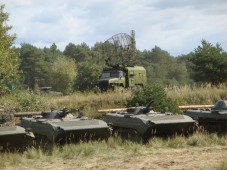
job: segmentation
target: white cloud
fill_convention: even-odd
[[[137,47],[141,50],[145,49],[150,50],[156,45],[162,49],[167,51],[172,55],[186,54],[194,50],[203,38],[210,42],[216,44],[217,42],[221,44],[225,51],[227,51],[227,41],[225,37],[227,37],[227,2],[224,0],[203,0],[199,1],[195,0],[174,0],[170,1],[158,0],[151,1],[147,0],[91,0],[63,0],[48,0],[44,1],[36,0],[2,0],[1,3],[6,5],[5,11],[10,13],[10,23],[13,27],[12,32],[17,34],[17,44],[25,42],[41,47],[48,46],[55,42],[62,51],[69,42],[77,44],[84,42],[91,46],[96,42],[104,41],[115,34],[124,32],[129,34],[131,30],[136,30],[136,37]]]

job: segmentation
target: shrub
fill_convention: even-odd
[[[178,106],[177,106],[176,102],[173,101],[168,98],[164,88],[161,87],[157,85],[149,85],[142,88],[137,88],[132,91],[132,97],[127,100],[127,106],[135,106],[137,102],[140,105],[145,105],[151,102],[153,107],[156,111],[160,111],[162,112],[166,111],[167,107],[171,112],[179,112]]]
[[[17,111],[15,112],[22,111],[37,111],[46,109],[48,106],[48,104],[47,99],[27,91],[21,91],[14,94],[10,94],[1,98],[0,99],[0,104],[4,109],[7,113]]]

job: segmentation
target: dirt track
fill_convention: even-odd
[[[139,156],[131,157],[117,158],[110,159],[95,157],[91,158],[87,158],[83,160],[79,159],[79,160],[75,159],[65,160],[62,159],[58,160],[43,160],[42,162],[38,161],[33,163],[19,166],[16,167],[16,169],[49,169],[54,170],[77,169],[99,169],[103,170],[110,169],[125,169],[134,170],[140,169],[144,170],[149,169],[156,169],[160,170],[169,169],[180,169],[178,170],[186,169],[190,170],[195,169],[213,169],[219,166],[223,161],[227,161],[227,146],[213,146],[211,147],[194,147],[178,149],[166,148],[161,148],[157,149],[153,148],[147,151]],[[6,167],[6,169],[15,169],[15,167]]]

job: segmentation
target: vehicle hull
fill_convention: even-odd
[[[187,115],[191,117],[197,121],[202,130],[208,131],[209,132],[226,133],[227,131],[227,111],[223,110],[205,110],[201,109],[195,110],[190,109],[185,112],[185,115]]]
[[[173,115],[152,113],[144,114],[139,114],[137,115],[125,113],[107,113],[107,114],[104,119],[107,123],[115,129],[119,130],[120,133],[124,131],[126,132],[131,130],[145,138],[149,138],[153,136],[167,136],[179,134],[187,135],[193,133],[196,127],[196,124],[194,120],[188,116],[182,115]]]
[[[30,128],[31,130],[37,138],[41,137],[52,143],[69,143],[74,142],[91,140],[96,139],[104,139],[109,137],[110,135],[110,131],[108,126],[104,121],[96,119],[81,119],[77,118],[67,119],[41,119],[27,118],[23,118],[21,122],[21,125],[25,128]]]
[[[29,133],[25,131],[25,129],[19,126],[3,126],[5,127],[0,127],[0,150],[13,150],[18,151],[23,150],[27,147],[31,145],[33,141],[33,134],[29,134]]]

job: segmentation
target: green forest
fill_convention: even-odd
[[[31,91],[38,92],[40,87],[52,87],[52,90],[60,92],[67,95],[77,91],[91,91],[95,86],[102,71],[105,66],[105,62],[102,50],[102,42],[96,42],[91,48],[84,42],[80,44],[68,43],[63,51],[59,50],[56,44],[54,43],[49,47],[39,48],[28,43],[24,43],[19,47],[15,48],[14,44],[16,39],[16,34],[10,34],[12,26],[8,25],[9,15],[4,9],[4,4],[0,8],[0,37],[1,41],[0,46],[0,91],[1,95],[17,90],[22,90],[27,89]],[[188,54],[183,54],[179,56],[171,56],[168,52],[161,49],[161,47],[156,46],[143,51],[136,50],[135,65],[143,66],[147,69],[148,84],[157,84],[163,87],[209,83],[215,85],[227,82],[227,54],[222,48],[220,44],[213,44],[202,38],[201,44]]]

